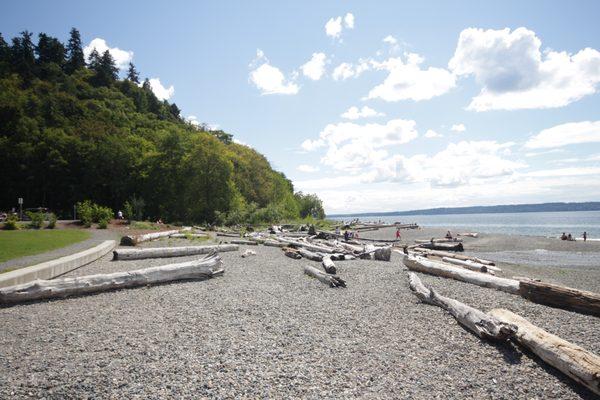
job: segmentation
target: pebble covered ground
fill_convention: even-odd
[[[594,399],[594,395],[514,345],[494,345],[467,332],[444,310],[420,303],[410,291],[401,255],[394,253],[391,262],[361,260],[336,262],[339,276],[346,280],[348,288],[333,289],[303,274],[303,265],[318,263],[287,258],[280,249],[260,246],[240,246],[257,251],[257,256],[240,258],[241,251],[222,254],[226,274],[206,281],[192,281],[101,293],[93,295],[0,308],[0,399],[36,398],[58,399],[71,398],[159,399],[166,398],[401,398],[424,399],[480,398],[501,399]],[[423,282],[444,294],[485,311],[498,307],[508,308],[549,331],[600,355],[600,319],[536,304],[513,295],[452,280],[419,274]],[[73,276],[121,271],[190,260],[195,257],[114,262],[110,256],[67,274]],[[163,240],[147,246],[181,245],[189,242],[182,240]],[[525,276],[526,267],[508,266],[508,275],[515,270]],[[597,280],[587,285],[600,292]],[[558,282],[563,277],[557,272],[552,278]]]

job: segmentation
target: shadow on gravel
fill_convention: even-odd
[[[503,343],[491,343],[502,355],[505,362],[512,365],[520,364],[523,353],[511,342],[507,342]]]

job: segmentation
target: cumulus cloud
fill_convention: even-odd
[[[397,44],[397,39],[393,36],[391,35],[387,35],[383,40],[383,42],[388,44],[393,45]]]
[[[311,173],[319,171],[319,168],[317,167],[305,164],[301,164],[303,165],[299,165],[297,168],[298,171],[307,173]]]
[[[149,80],[152,91],[156,97],[160,100],[168,100],[175,94],[175,90],[173,85],[169,86],[168,88],[162,85],[159,78],[151,78]]]
[[[559,125],[543,130],[539,133],[531,138],[526,142],[525,147],[533,149],[546,148],[554,148],[574,144],[600,142],[600,121],[584,121],[580,122],[572,122]]]
[[[313,53],[311,59],[307,63],[303,64],[300,68],[303,74],[312,80],[318,80],[324,75],[327,56],[323,53]]]
[[[459,76],[473,75],[482,88],[480,93],[472,99],[467,109],[478,111],[549,108],[562,107],[596,92],[600,77],[600,52],[594,49],[586,48],[574,54],[549,50],[542,53],[540,40],[533,31],[522,27],[512,31],[507,28],[500,30],[469,28],[461,32],[455,53],[449,63],[449,68]]]
[[[256,58],[250,65],[251,68],[255,68],[250,72],[250,81],[260,90],[262,95],[279,94],[283,94],[290,95],[297,94],[299,90],[299,86],[297,84],[286,79],[284,74],[276,67],[270,65],[269,61],[265,56],[263,51],[258,49]]]
[[[361,118],[376,117],[381,116],[385,116],[385,113],[378,112],[367,106],[363,106],[360,110],[357,106],[352,106],[345,112],[340,116],[346,119],[355,120]]]
[[[389,72],[387,77],[382,84],[378,85],[371,90],[366,98],[370,99],[379,98],[386,101],[415,100],[413,101],[427,100],[445,93],[454,87],[456,83],[456,79],[454,75],[445,69],[432,67],[425,69],[420,69],[424,59],[416,53],[406,53],[403,60],[402,57],[394,57],[382,62],[372,62],[373,67],[378,70],[385,70]]]
[[[429,131],[428,129],[424,135],[427,138],[438,138],[443,137],[442,135],[437,132],[433,130],[429,129]]]
[[[121,69],[126,68],[133,58],[134,53],[130,51],[123,50],[116,47],[110,48],[105,40],[100,38],[94,38],[83,50],[86,61],[94,49],[101,55],[107,50],[108,50],[115,61],[117,67]]]
[[[357,64],[348,63],[344,62],[338,65],[334,70],[332,76],[334,80],[345,80],[353,77],[356,78],[360,76],[364,72],[370,69],[370,60],[360,60]]]
[[[353,29],[354,27],[355,19],[352,13],[348,13],[342,18],[341,16],[335,17],[330,18],[325,25],[325,29],[326,35],[331,37],[335,39],[340,39],[342,32],[344,28],[349,29]]]
[[[453,124],[450,129],[453,131],[458,133],[463,132],[467,129],[466,128],[464,124],[460,123],[461,124]]]

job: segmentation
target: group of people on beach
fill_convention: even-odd
[[[560,238],[562,240],[570,241],[574,241],[575,239],[570,232],[568,235],[564,232],[563,232]],[[583,241],[587,241],[587,232],[583,232],[582,236],[583,240]]]

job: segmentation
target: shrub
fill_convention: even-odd
[[[130,225],[133,219],[134,213],[132,204],[128,201],[127,200],[124,204],[124,211],[125,217]]]
[[[57,218],[56,214],[52,213],[50,213],[48,217],[48,222],[47,229],[54,229],[56,225],[57,219]]]
[[[18,220],[17,216],[12,214],[8,216],[6,221],[5,221],[3,229],[8,230],[17,230],[19,229]]]
[[[107,229],[108,223],[108,221],[106,220],[100,220],[98,224],[98,229]]]
[[[108,222],[112,219],[113,213],[112,209],[94,204],[93,207],[93,221],[98,223],[102,225],[101,229],[106,229]]]
[[[27,215],[31,220],[29,224],[29,227],[34,229],[38,229],[42,228],[45,218],[45,214],[41,212],[26,212]]]
[[[89,200],[84,200],[86,201],[76,203],[76,208],[79,218],[79,219],[84,226],[89,228],[92,224],[93,220],[93,203]]]

